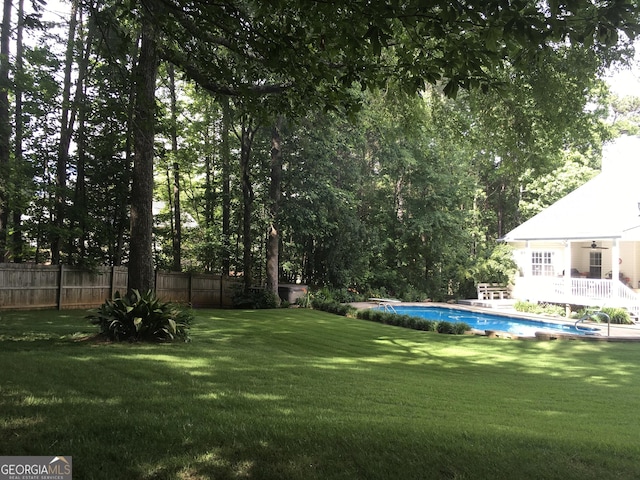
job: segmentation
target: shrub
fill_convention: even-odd
[[[311,303],[313,308],[319,310],[343,316],[347,316],[355,309],[349,305],[340,303],[333,300],[329,300],[321,298],[314,298]]]
[[[376,310],[373,309],[369,310],[370,316],[369,320],[379,323],[385,323],[384,318],[388,314],[380,310]]]
[[[409,315],[401,315],[376,309],[366,309],[356,311],[356,318],[372,321],[379,323],[407,328],[423,331],[428,331],[453,334],[462,334],[472,328],[467,323],[449,322],[439,322]]]
[[[559,305],[551,304],[541,304],[523,301],[517,301],[514,306],[514,309],[519,312],[528,313],[540,314],[554,316],[563,316],[565,312],[564,307]]]
[[[440,321],[437,326],[437,332],[440,333],[450,334],[454,333],[454,327],[453,323],[446,321]]]
[[[610,320],[610,324],[634,324],[627,310],[620,308],[606,307],[599,310],[608,315]],[[601,315],[598,315],[598,312],[593,312],[591,315],[591,319],[597,322],[602,322],[606,323],[607,320],[605,316]]]
[[[267,309],[278,308],[279,305],[278,298],[273,292],[261,289],[262,290],[253,290],[246,294],[243,290],[236,291],[232,298],[232,303],[235,308],[258,309]]]
[[[582,319],[586,317],[590,320],[599,323],[607,323],[607,315],[609,316],[609,322],[612,324],[632,324],[634,323],[628,311],[622,308],[605,307],[600,310],[595,310],[592,308],[582,308],[573,313],[573,318]],[[606,315],[602,315],[603,312]]]
[[[276,308],[280,306],[281,302],[280,298],[274,292],[264,290],[259,297],[258,306],[257,308],[267,309]]]
[[[467,324],[463,322],[457,322],[455,323],[454,324],[454,329],[453,333],[456,334],[463,334],[466,332],[471,330],[471,327]]]
[[[141,295],[137,290],[133,290],[130,294],[123,297],[117,292],[113,300],[108,300],[91,314],[87,316],[91,323],[98,326],[101,334],[114,341],[157,341],[161,342],[178,340],[189,341],[188,330],[194,315],[190,310],[172,303],[164,303],[159,301],[154,292],[150,291]]]
[[[302,308],[312,308],[312,304],[314,297],[313,293],[307,292],[306,293],[299,297],[296,301],[297,304]]]

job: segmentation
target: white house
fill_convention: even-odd
[[[605,148],[601,173],[593,179],[505,235],[502,240],[512,245],[519,271],[512,294],[516,299],[574,305],[620,307],[627,308],[637,319],[640,314],[640,140],[635,137],[623,137]]]

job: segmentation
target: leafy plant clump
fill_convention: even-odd
[[[634,323],[630,316],[628,311],[622,308],[606,307],[598,311],[590,311],[584,310],[579,312],[580,318],[588,314],[590,320],[599,323],[607,323],[607,315],[609,319],[610,324],[632,324]]]
[[[177,340],[189,341],[188,330],[193,317],[191,310],[169,302],[161,302],[152,291],[142,294],[134,289],[129,295],[121,296],[118,291],[113,300],[108,300],[93,313],[87,316],[91,323],[99,326],[100,334],[113,341],[146,341],[165,342]]]
[[[541,304],[523,301],[517,301],[514,306],[514,309],[519,312],[545,315],[554,316],[564,316],[564,307],[559,305],[549,304]]]
[[[278,308],[281,304],[280,299],[272,292],[262,289],[246,293],[242,291],[237,291],[232,298],[234,308],[253,309],[269,309]]]
[[[306,292],[296,300],[296,304],[302,308],[312,308],[313,301],[315,297],[311,292]]]

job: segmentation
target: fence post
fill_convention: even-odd
[[[58,310],[62,310],[63,295],[63,291],[64,265],[59,263],[58,289],[58,295],[57,304]]]
[[[154,283],[153,288],[154,286],[154,292],[157,298],[159,296],[158,293],[159,292],[158,287],[159,269],[155,269],[154,272]]]
[[[116,268],[114,264],[111,268],[111,276],[109,292],[109,297],[112,301],[113,300],[115,291],[115,284],[116,272],[115,270]]]
[[[192,272],[189,272],[188,275],[188,302],[191,307],[192,305],[192,294],[193,290],[192,283]]]

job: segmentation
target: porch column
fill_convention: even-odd
[[[620,278],[620,266],[619,264],[620,252],[618,239],[613,239],[611,251],[612,279],[612,284],[611,297],[614,298],[617,296],[618,289],[616,285]]]
[[[572,262],[571,247],[571,242],[568,240],[565,241],[564,258],[564,297],[568,299],[571,295],[571,284],[572,280],[571,275]],[[567,300],[565,307],[565,315],[568,319],[571,314],[571,309],[570,305]]]
[[[531,248],[529,239],[525,243],[525,263],[523,269],[524,277],[529,280],[532,276],[532,265]]]
[[[517,293],[515,294],[517,298],[521,298],[531,302],[536,302],[535,294],[536,292],[532,285],[532,260],[531,245],[529,240],[526,240],[519,266],[522,268],[522,278],[519,279]]]

